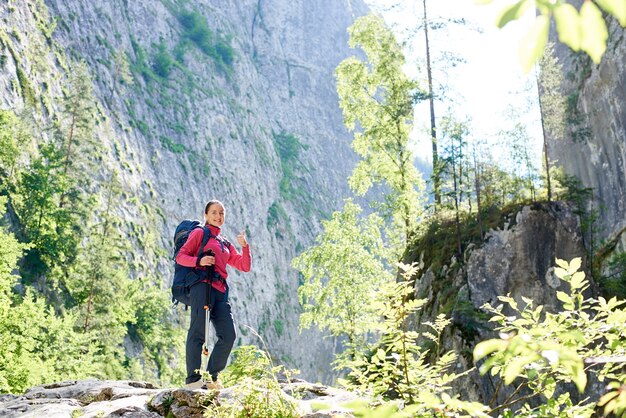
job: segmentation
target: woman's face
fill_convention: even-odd
[[[225,218],[225,209],[221,204],[215,203],[210,206],[204,216],[208,224],[215,226],[220,227],[224,224]]]

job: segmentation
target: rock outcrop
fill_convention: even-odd
[[[452,319],[452,324],[442,338],[442,352],[451,350],[459,355],[453,371],[459,373],[474,368],[471,352],[477,342],[496,337],[491,324],[487,323],[481,307],[486,303],[496,306],[500,304],[497,296],[508,294],[524,307],[523,297],[534,299],[534,306],[543,305],[547,311],[557,311],[561,305],[556,296],[557,290],[566,290],[565,285],[553,273],[556,258],[568,260],[578,257],[586,257],[578,218],[571,205],[563,202],[554,202],[550,204],[538,204],[526,206],[506,220],[504,227],[492,230],[487,233],[483,244],[479,246],[472,245],[465,251],[463,264],[453,260],[450,265],[437,272],[427,269],[416,282],[415,296],[419,298],[428,297],[429,301],[418,322],[433,321],[442,310]],[[476,370],[454,383],[462,398],[489,402],[496,392],[497,382],[489,375],[482,376]],[[496,403],[504,400],[510,393],[505,387],[498,391]]]
[[[202,418],[208,404],[225,404],[237,401],[237,386],[231,387],[217,391],[193,390],[175,388],[159,389],[146,382],[121,381],[82,380],[60,382],[31,388],[23,395],[0,395],[0,417],[10,418],[14,417],[31,418],[49,417],[60,418],[111,418],[115,417],[134,418],[156,418],[160,417],[179,418]],[[355,395],[349,392],[297,379],[281,382],[282,396],[287,400],[294,403],[302,417],[316,418],[352,416],[342,404],[356,399]]]
[[[538,205],[534,207],[526,206],[516,214],[514,222],[503,229],[490,231],[487,235],[483,246],[471,252],[467,264],[467,283],[469,290],[469,299],[474,307],[478,309],[487,302],[494,306],[499,304],[497,296],[509,294],[523,306],[522,296],[532,299],[536,305],[544,305],[549,311],[555,311],[561,306],[556,297],[556,290],[567,291],[564,284],[554,274],[555,259],[563,259],[568,261],[576,257],[585,257],[585,250],[581,235],[579,219],[570,206],[561,202]]]

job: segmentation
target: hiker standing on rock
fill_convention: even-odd
[[[217,389],[221,387],[217,381],[218,375],[225,367],[236,337],[236,333],[230,305],[228,301],[227,264],[243,272],[249,272],[251,265],[251,252],[243,230],[238,236],[237,241],[242,248],[242,254],[220,234],[225,219],[225,207],[219,200],[211,200],[206,204],[204,212],[205,228],[195,228],[176,256],[176,262],[180,265],[210,272],[207,278],[192,286],[190,291],[191,307],[191,319],[186,342],[186,388],[200,388]],[[205,342],[205,306],[210,306],[210,320],[217,334],[217,341],[208,360],[207,369],[213,382],[204,383],[197,371],[201,366],[202,349]],[[205,247],[200,251],[206,229],[211,232]]]

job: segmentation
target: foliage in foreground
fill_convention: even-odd
[[[587,54],[598,64],[606,49],[609,34],[603,13],[613,16],[622,27],[626,27],[626,3],[622,0],[589,0],[582,2],[582,6],[578,10],[572,5],[573,1],[561,0],[557,1],[549,0],[518,0],[503,7],[497,19],[496,25],[501,28],[510,22],[519,19],[530,9],[537,13],[534,24],[523,39],[520,48],[520,59],[523,67],[526,71],[530,70],[535,62],[542,54],[548,40],[548,36],[552,17],[554,19],[559,40],[575,51],[581,50]],[[489,4],[495,0],[475,0],[481,4]]]
[[[565,416],[575,410],[576,416],[591,417],[597,405],[587,398],[575,405],[568,393],[563,393],[563,385],[573,383],[581,394],[587,386],[587,376],[592,373],[601,382],[608,381],[610,390],[598,403],[607,413],[612,412],[623,415],[626,405],[623,393],[626,377],[622,372],[626,350],[626,310],[622,309],[626,302],[612,298],[608,301],[603,298],[585,298],[584,293],[590,286],[584,272],[580,271],[581,259],[577,258],[568,263],[557,259],[556,276],[570,285],[570,292],[557,291],[557,297],[563,304],[563,310],[557,313],[543,312],[543,306],[534,307],[531,299],[523,298],[525,306],[521,307],[509,296],[499,297],[504,304],[494,307],[485,304],[486,309],[493,314],[491,321],[497,322],[501,338],[481,342],[474,348],[474,361],[484,360],[480,367],[481,374],[490,373],[501,378],[502,384],[514,384],[516,394],[523,388],[530,389],[530,396],[507,399],[504,404],[494,409],[505,412],[505,416],[513,416],[509,407],[517,403],[523,403],[522,409],[515,412],[515,416]],[[544,405],[532,408],[529,400],[541,398]]]
[[[626,417],[626,378],[622,371],[626,350],[626,331],[623,326],[626,321],[625,302],[611,299],[584,297],[590,285],[580,270],[581,261],[578,257],[569,263],[558,259],[554,275],[569,285],[569,292],[557,291],[557,297],[563,304],[563,310],[556,313],[546,312],[542,306],[535,306],[530,299],[522,298],[524,306],[510,296],[501,296],[502,305],[495,307],[486,304],[483,308],[492,314],[491,322],[497,322],[501,338],[484,341],[475,346],[474,357],[481,373],[496,376],[502,386],[510,385],[512,395],[498,405],[486,405],[461,399],[452,392],[452,382],[470,371],[456,373],[449,370],[457,358],[454,352],[438,353],[440,336],[449,321],[441,316],[433,323],[426,323],[430,331],[414,332],[406,326],[408,317],[422,307],[424,300],[411,300],[411,279],[417,270],[415,265],[400,265],[405,280],[385,286],[374,304],[383,321],[378,329],[383,338],[346,365],[350,370],[349,377],[341,382],[366,399],[343,405],[352,409],[355,417],[485,417],[490,416],[513,417],[571,417],[590,418],[600,411],[620,417]],[[298,417],[296,403],[283,395],[276,374],[285,373],[280,366],[274,367],[268,354],[249,345],[236,350],[235,358],[222,377],[227,386],[237,385],[233,403],[210,406],[206,416],[225,417]],[[607,384],[607,392],[598,400],[575,401],[566,388],[573,384],[582,394],[587,387],[590,374]],[[433,362],[427,361],[429,352],[437,359]]]
[[[490,321],[497,322],[501,338],[484,341],[475,346],[474,357],[482,374],[488,373],[499,378],[500,385],[513,385],[512,395],[498,405],[489,407],[456,399],[444,391],[446,385],[459,376],[446,374],[446,367],[441,367],[442,360],[453,353],[445,353],[437,363],[429,365],[421,362],[423,352],[415,345],[415,333],[395,327],[387,328],[388,335],[384,350],[376,352],[368,362],[362,360],[353,376],[357,377],[355,387],[372,395],[372,407],[364,403],[353,405],[356,417],[388,417],[477,416],[496,415],[506,417],[570,417],[591,418],[597,410],[620,417],[626,417],[626,376],[623,371],[626,354],[626,331],[623,325],[626,321],[625,301],[588,298],[583,295],[590,285],[581,269],[581,261],[579,257],[569,263],[557,259],[556,277],[569,284],[570,292],[557,291],[557,297],[563,304],[563,311],[556,313],[545,312],[542,306],[534,307],[531,299],[523,298],[525,305],[522,309],[511,296],[499,297],[504,304],[494,308],[488,305],[483,307],[494,315]],[[587,375],[594,375],[601,382],[607,382],[607,392],[596,402],[587,397],[578,403],[574,401],[567,390],[567,384],[573,384],[582,394],[587,386]],[[390,389],[398,388],[407,382],[411,383],[403,387],[410,395],[383,391],[381,381]],[[402,311],[397,307],[384,311],[387,321]],[[402,370],[404,361],[411,365],[412,380],[407,379]],[[436,341],[440,326],[429,324],[436,332],[430,338]],[[367,375],[376,376],[375,380],[366,378]],[[419,306],[418,301],[409,306]],[[419,374],[424,380],[415,379]],[[438,318],[439,324],[446,323]]]
[[[289,377],[296,371],[285,370],[282,365],[274,366],[268,354],[254,346],[241,346],[234,350],[232,362],[224,372],[221,377],[225,387],[234,387],[235,389],[232,400],[225,402],[221,405],[214,401],[207,409],[205,416],[215,418],[296,418],[300,416],[297,410],[297,406],[281,389],[277,376],[282,373]]]
[[[367,352],[362,353],[353,361],[347,364],[350,370],[349,379],[342,382],[348,387],[361,393],[368,394],[374,399],[394,402],[398,400],[409,406],[401,412],[407,416],[449,416],[453,414],[460,416],[485,416],[486,407],[480,403],[463,401],[449,394],[452,382],[468,372],[458,373],[449,371],[458,358],[454,352],[449,351],[440,355],[439,350],[441,333],[451,321],[441,315],[432,323],[424,323],[431,331],[420,332],[408,329],[407,320],[426,303],[425,299],[411,299],[414,284],[411,280],[418,268],[414,265],[401,265],[400,266],[404,280],[397,283],[387,283],[379,292],[379,298],[373,303],[383,321],[377,325],[382,339]],[[436,351],[432,353],[419,344],[421,338],[428,340]],[[378,413],[394,411],[387,404]],[[434,354],[436,360],[431,364],[428,359],[429,354]],[[362,405],[356,409],[363,409]]]

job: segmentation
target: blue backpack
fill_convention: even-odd
[[[191,305],[190,296],[190,288],[197,283],[207,277],[209,272],[206,270],[198,270],[192,267],[183,266],[175,262],[174,269],[174,277],[171,288],[173,306],[175,306],[180,302],[187,306]],[[174,250],[173,259],[175,260],[178,253],[187,240],[190,234],[194,229],[201,228],[204,232],[202,242],[199,248],[198,257],[202,254],[203,249],[211,236],[210,232],[203,224],[196,220],[183,220],[176,228],[174,236]]]

